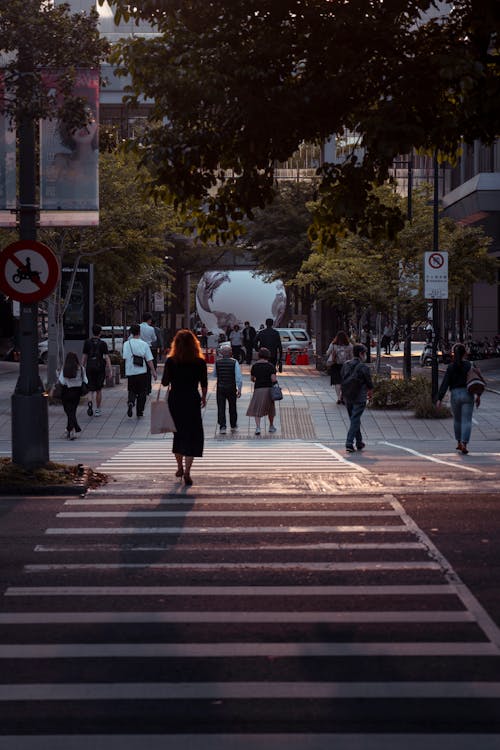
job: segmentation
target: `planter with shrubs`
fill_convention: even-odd
[[[390,380],[374,376],[374,391],[369,408],[389,410],[413,410],[416,418],[447,418],[451,416],[451,410],[447,407],[442,405],[439,409],[432,403],[431,392],[431,383],[426,377],[416,376],[410,380],[398,379]]]

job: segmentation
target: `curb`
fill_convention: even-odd
[[[91,475],[89,467],[85,467],[83,474],[80,480],[73,484],[61,485],[4,485],[0,486],[0,497],[11,496],[35,496],[39,497],[48,496],[81,495],[86,494],[90,486],[90,477]]]

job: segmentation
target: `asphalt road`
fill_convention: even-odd
[[[0,748],[54,747],[54,736],[66,738],[62,747],[114,747],[109,735],[121,738],[121,748],[136,748],[137,735],[169,736],[168,748],[194,748],[194,732],[204,747],[223,747],[221,736],[233,738],[229,747],[332,747],[334,734],[337,748],[371,748],[384,736],[386,747],[410,747],[418,738],[431,748],[493,748],[500,737],[498,625],[500,621],[499,557],[500,516],[497,494],[428,494],[354,493],[328,496],[237,492],[223,497],[114,491],[107,487],[84,498],[0,499]],[[457,744],[456,735],[469,740],[469,745]]]

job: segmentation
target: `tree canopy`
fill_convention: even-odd
[[[122,41],[113,58],[122,74],[131,74],[130,102],[145,96],[152,102],[151,126],[141,138],[140,155],[150,174],[150,188],[191,213],[201,239],[234,240],[241,218],[273,200],[275,163],[289,157],[302,141],[318,142],[347,131],[359,132],[365,155],[353,170],[351,159],[337,171],[326,165],[322,172],[324,211],[317,216],[316,233],[326,244],[335,242],[335,233],[321,237],[322,227],[341,226],[346,216],[353,215],[365,232],[397,229],[398,216],[378,217],[379,206],[367,199],[374,179],[383,180],[394,156],[418,148],[453,156],[461,139],[491,141],[497,134],[500,120],[499,53],[500,10],[496,0],[458,0],[438,17],[427,14],[436,9],[432,0],[347,0],[341,3],[322,0],[283,0],[271,3],[264,0],[162,0],[145,0],[132,8],[127,0],[113,0],[116,16],[149,21],[159,33],[155,38],[134,37]]]

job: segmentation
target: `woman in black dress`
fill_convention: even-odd
[[[162,381],[163,386],[170,385],[168,404],[177,430],[174,434],[172,450],[176,457],[177,467],[176,477],[183,478],[186,485],[193,485],[190,473],[194,457],[201,457],[203,453],[204,437],[201,410],[206,405],[207,383],[207,369],[197,337],[190,330],[184,329],[177,332],[170,350],[170,354],[165,363]]]

